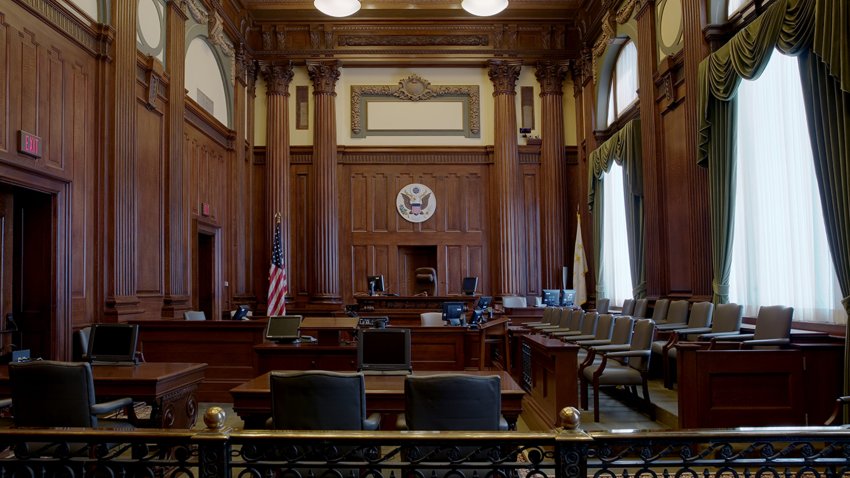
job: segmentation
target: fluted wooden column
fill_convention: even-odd
[[[113,321],[141,313],[136,292],[136,206],[135,199],[136,177],[135,172],[136,116],[136,31],[137,9],[136,2],[112,0],[112,17],[114,25],[114,48],[113,63],[111,117],[104,123],[111,126],[113,135],[105,160],[106,182],[104,205],[106,236],[106,262],[104,271],[106,314]]]
[[[520,206],[522,199],[519,175],[516,110],[515,98],[516,94],[516,84],[521,68],[521,62],[514,61],[490,60],[488,74],[494,86],[494,170],[495,198],[497,205],[496,242],[498,275],[497,291],[498,295],[525,295],[526,290],[523,281],[523,271],[525,264],[523,249],[521,245],[523,241],[524,223],[520,211]]]
[[[234,177],[239,193],[233,195],[231,207],[233,212],[231,216],[236,224],[231,230],[232,252],[230,274],[230,287],[228,293],[231,303],[229,308],[233,308],[235,304],[248,304],[255,305],[255,298],[250,292],[252,264],[252,235],[247,231],[254,231],[251,218],[255,215],[252,210],[251,191],[252,138],[250,132],[249,123],[253,117],[253,112],[249,107],[253,102],[254,95],[249,86],[254,83],[253,77],[256,72],[255,63],[242,44],[237,47],[235,63],[236,69],[234,96],[234,126],[236,141],[234,169]]]
[[[189,309],[189,297],[186,278],[189,238],[187,234],[188,228],[184,198],[184,160],[183,156],[184,134],[185,85],[184,78],[185,24],[187,17],[177,2],[168,2],[166,64],[170,79],[168,95],[168,114],[166,118],[168,135],[168,180],[165,194],[169,206],[166,211],[165,234],[166,238],[165,287],[162,317],[182,317],[183,311]]]
[[[334,61],[321,62],[307,61],[308,72],[313,84],[315,109],[314,123],[312,212],[313,228],[312,245],[313,249],[312,278],[310,293],[311,302],[335,303],[340,301],[339,248],[338,228],[337,151],[335,109],[335,86],[340,74],[339,65]]]
[[[707,169],[698,166],[696,162],[697,154],[699,115],[697,108],[699,89],[698,72],[700,63],[710,52],[703,31],[703,21],[705,17],[705,1],[683,1],[682,5],[683,11],[683,72],[686,94],[683,106],[685,110],[685,143],[687,180],[689,185],[690,216],[693,222],[690,237],[692,248],[691,258],[693,262],[692,272],[693,296],[710,300],[713,294],[712,284],[713,278],[713,270],[711,261],[709,187]]]
[[[290,195],[289,184],[290,150],[288,103],[289,95],[288,88],[293,76],[292,62],[263,64],[262,73],[267,85],[266,195],[266,231],[267,245],[265,254],[271,259],[273,235],[276,214],[281,214],[281,232],[284,250],[288,256],[290,247],[288,247],[290,215],[289,211]],[[286,269],[291,269],[291,261],[285,260]]]
[[[566,208],[564,140],[563,83],[567,74],[567,64],[548,62],[538,64],[535,74],[541,88],[541,132],[542,136],[541,155],[541,184],[540,207],[541,229],[541,267],[542,283],[545,288],[560,288],[561,269],[565,262],[565,249],[569,242],[566,232],[565,212]]]

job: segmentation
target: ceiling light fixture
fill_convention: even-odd
[[[508,0],[463,0],[461,6],[463,9],[472,14],[478,16],[492,16],[504,10],[508,5]]]
[[[335,17],[345,17],[354,14],[361,8],[361,4],[359,0],[314,0],[314,5],[318,10],[327,15]]]

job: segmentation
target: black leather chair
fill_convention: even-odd
[[[508,430],[507,422],[501,416],[500,376],[475,376],[459,374],[437,374],[425,376],[407,376],[405,382],[405,415],[399,418],[397,425],[400,429],[419,430]]]
[[[91,367],[88,363],[39,360],[33,362],[9,363],[9,375],[14,423],[16,427],[92,427],[123,429],[133,429],[132,420],[135,419],[132,398],[123,398],[96,404],[94,384]],[[123,409],[130,421],[101,419],[98,416],[115,414]]]
[[[88,349],[91,332],[91,327],[88,326],[74,332],[73,355],[74,360],[77,361],[88,362]]]
[[[365,381],[362,373],[343,373],[313,370],[294,372],[270,372],[270,388],[272,404],[272,417],[269,425],[276,429],[303,430],[377,430],[380,425],[380,414],[366,416]]]

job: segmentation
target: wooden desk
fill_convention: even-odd
[[[467,310],[471,311],[479,297],[462,295],[454,296],[374,296],[355,296],[359,309],[359,315],[366,317],[375,316],[390,316],[390,324],[398,326],[409,326],[420,325],[420,314],[426,312],[441,311],[443,302],[463,302]]]
[[[358,319],[350,317],[307,317],[302,320],[300,328],[302,335],[311,335],[315,336],[319,345],[330,346],[339,345],[343,338],[351,339],[358,326]]]
[[[570,344],[538,334],[530,334],[521,336],[522,363],[521,382],[523,388],[528,391],[528,406],[530,413],[526,421],[532,429],[551,429],[559,425],[559,412],[565,407],[570,406],[578,408],[577,359],[578,345]]]
[[[404,385],[405,376],[381,375],[367,375],[365,379],[367,412],[387,414],[382,420],[382,427],[394,427],[396,414],[403,413],[405,408]],[[267,418],[271,416],[271,402],[268,374],[264,374],[246,383],[233,388],[230,392],[232,396],[234,411],[243,419],[246,428],[263,428]],[[522,400],[525,393],[519,385],[506,372],[500,371],[487,372],[467,371],[461,373],[480,376],[499,375],[501,379],[501,400],[502,414],[508,423],[511,429],[515,429],[518,417],[522,411]],[[415,372],[416,376],[444,373],[459,373],[455,372],[430,371],[432,372]]]
[[[257,358],[257,371],[255,375],[275,370],[309,370],[313,369],[335,371],[355,371],[357,367],[357,345],[336,345],[326,346],[315,343],[281,344],[266,342],[254,346],[254,352]]]
[[[99,402],[124,397],[130,397],[137,402],[144,401],[153,407],[148,426],[160,428],[190,428],[194,426],[198,410],[198,402],[195,396],[198,385],[204,378],[207,363],[174,363],[144,362],[134,366],[92,365],[96,397]],[[8,366],[0,366],[0,396],[10,396],[10,388]]]

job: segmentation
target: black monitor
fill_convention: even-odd
[[[299,330],[302,318],[300,315],[284,315],[282,316],[270,316],[266,326],[265,337],[269,340],[281,343],[296,343],[300,342]]]
[[[358,366],[360,371],[389,371],[394,370],[411,371],[411,343],[410,330],[405,328],[374,328],[372,329],[358,329]]]
[[[236,310],[232,317],[233,320],[248,320],[248,314],[250,310],[247,305],[239,305]]]
[[[478,278],[477,276],[473,277],[464,277],[462,284],[462,290],[463,294],[468,295],[474,295],[477,288]]]
[[[367,287],[370,295],[374,295],[374,293],[379,292],[383,292],[385,288],[384,287],[384,282],[383,275],[367,275]]]
[[[138,342],[138,325],[122,324],[94,324],[91,328],[87,353],[90,361],[95,362],[136,362],[136,350]]]
[[[546,306],[559,306],[560,302],[561,291],[557,289],[544,289],[543,292],[542,303]]]
[[[463,302],[444,302],[442,309],[442,319],[449,325],[463,325],[463,314],[465,306]]]
[[[492,305],[492,300],[493,300],[492,296],[480,296],[475,307],[478,309],[482,309],[482,310],[486,309]]]
[[[560,292],[560,305],[563,307],[570,307],[574,305],[575,301],[576,291],[572,289],[561,289]]]

